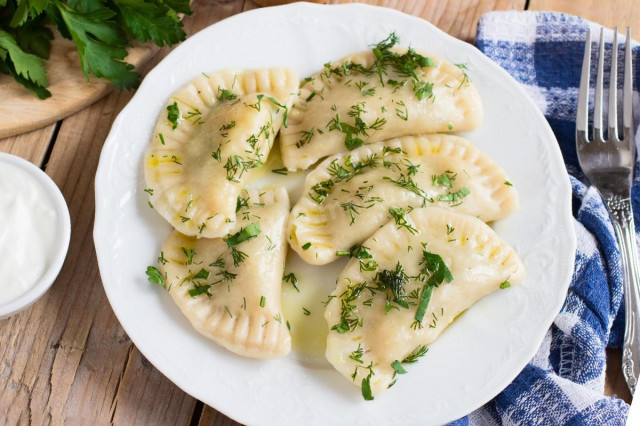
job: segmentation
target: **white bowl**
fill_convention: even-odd
[[[71,229],[69,210],[62,193],[50,177],[39,168],[28,161],[15,155],[0,152],[0,167],[4,164],[9,164],[19,168],[33,177],[42,187],[49,196],[57,215],[55,246],[53,252],[54,254],[46,268],[44,273],[30,289],[18,297],[5,303],[0,303],[0,319],[8,317],[28,307],[40,298],[52,285],[60,271],[67,253],[70,241]]]

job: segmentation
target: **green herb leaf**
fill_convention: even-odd
[[[166,108],[168,112],[167,118],[169,122],[173,124],[172,129],[175,130],[178,126],[179,119],[180,117],[180,113],[178,105],[176,101],[174,101],[174,103],[170,105]],[[164,141],[164,138],[161,140]]]
[[[438,287],[444,282],[450,283],[454,278],[451,272],[440,255],[423,250],[423,258],[420,264],[425,264],[424,268],[420,272],[420,279],[424,281],[425,277],[429,277],[426,283],[431,286]]]
[[[207,270],[203,268],[201,270],[192,277],[192,279],[202,279],[206,280],[208,279],[210,275],[210,271]]]
[[[425,284],[422,289],[420,300],[414,317],[417,322],[421,323],[423,319],[425,314],[433,291],[433,287],[427,284]]]
[[[166,288],[166,282],[160,271],[155,267],[153,266],[148,266],[146,270],[146,274],[148,278],[149,282],[160,285],[161,286]]]
[[[202,285],[196,284],[194,282],[194,286],[193,288],[188,290],[188,294],[192,297],[196,297],[203,294],[208,294],[206,295],[211,296],[209,290],[212,286],[209,284]]]
[[[232,100],[237,98],[237,95],[229,90],[218,87],[218,91],[219,95],[218,94],[218,99],[222,101],[227,100]],[[234,124],[235,126],[235,121]]]
[[[48,84],[44,63],[38,56],[26,52],[19,46],[14,38],[7,32],[0,30],[0,70],[6,69],[8,73],[12,75],[16,81],[28,89],[32,91],[41,99],[49,98],[52,94],[45,88]]]
[[[368,401],[373,400],[374,400],[374,398],[372,394],[370,383],[370,375],[362,380],[361,389],[363,398]]]
[[[227,245],[229,247],[234,247],[244,241],[257,237],[261,230],[260,229],[259,223],[256,222],[242,229],[238,232],[232,235],[228,236],[222,239]]]
[[[143,42],[151,40],[157,45],[161,47],[165,45],[170,46],[184,40],[186,35],[182,28],[182,22],[174,13],[170,13],[170,8],[164,3],[159,1],[139,0],[113,0],[113,2],[119,10],[123,21],[129,33],[137,39]]]
[[[404,269],[400,262],[397,262],[395,270],[384,270],[376,274],[373,284],[375,284],[377,290],[385,290],[390,292],[392,297],[391,300],[399,304],[404,307],[409,307],[404,303],[404,298],[406,298],[406,291],[405,287],[409,280],[409,278],[404,271]]]
[[[85,12],[77,10],[58,0],[50,0],[50,9],[53,8],[50,14],[63,34],[67,33],[73,41],[79,53],[81,68],[88,80],[91,73],[100,78],[104,77],[110,81],[119,89],[125,88],[130,89],[136,88],[139,83],[139,74],[133,70],[134,66],[123,61],[127,55],[127,40],[116,21],[116,12],[104,6]]]
[[[42,11],[35,10],[34,14],[28,21],[16,28],[11,32],[14,36],[14,38],[18,44],[25,52],[33,54],[43,59],[48,59],[51,45],[51,41],[54,38],[53,33],[49,27],[47,27],[46,15],[41,13]],[[32,1],[28,2],[32,8],[36,3],[40,3],[39,7],[47,8],[48,0],[41,0],[37,1]]]
[[[391,365],[395,372],[394,374],[406,374],[407,372],[404,368],[399,360],[395,360]]]
[[[192,14],[190,7],[190,0],[162,0],[162,3],[166,4],[170,8],[174,11],[178,13],[182,13],[188,15]]]

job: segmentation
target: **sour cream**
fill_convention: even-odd
[[[0,305],[13,301],[31,290],[45,274],[55,258],[58,245],[55,240],[60,237],[59,215],[52,197],[43,183],[25,168],[5,161],[0,161]]]

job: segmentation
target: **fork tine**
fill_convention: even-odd
[[[603,94],[604,54],[604,29],[601,27],[600,36],[598,62],[596,80],[594,102],[594,139],[603,142],[604,140],[602,132],[602,120],[603,116],[602,105]]]
[[[576,122],[576,130],[578,131],[587,132],[588,122],[589,87],[590,79],[591,38],[591,32],[590,28],[587,28],[583,62],[578,95],[577,113]]]
[[[618,47],[617,39],[618,31],[617,27],[614,27],[614,34],[612,48],[610,72],[610,79],[608,107],[608,140],[619,141],[618,137],[617,124],[618,119],[617,110],[617,75]]]
[[[632,92],[633,88],[632,77],[632,62],[630,36],[630,28],[627,27],[625,46],[624,82],[623,91],[623,124],[625,132],[625,137],[631,136],[632,127]],[[633,147],[633,142],[631,139],[630,143]]]

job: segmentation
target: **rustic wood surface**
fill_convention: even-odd
[[[135,347],[118,322],[106,298],[100,279],[92,238],[94,211],[94,178],[102,146],[115,117],[131,98],[132,93],[112,91],[100,100],[61,121],[22,135],[0,140],[0,150],[21,156],[42,167],[60,187],[70,208],[72,224],[71,246],[63,269],[50,291],[31,308],[0,322],[0,424],[76,424],[233,425],[237,423],[184,393],[154,368]],[[425,18],[456,37],[472,41],[478,17],[487,11],[529,8],[566,11],[587,17],[609,26],[633,21],[638,25],[638,7],[631,8],[634,0],[620,0],[611,8],[611,1],[525,0],[370,0],[366,3],[391,7]],[[191,34],[219,20],[259,6],[249,0],[196,0],[191,4],[195,13],[184,20],[187,33]],[[610,351],[608,358],[606,392],[630,400],[629,392],[620,377],[620,351]],[[165,55],[169,49],[162,49],[142,71],[147,70]],[[343,3],[343,0],[329,0],[328,3]]]

